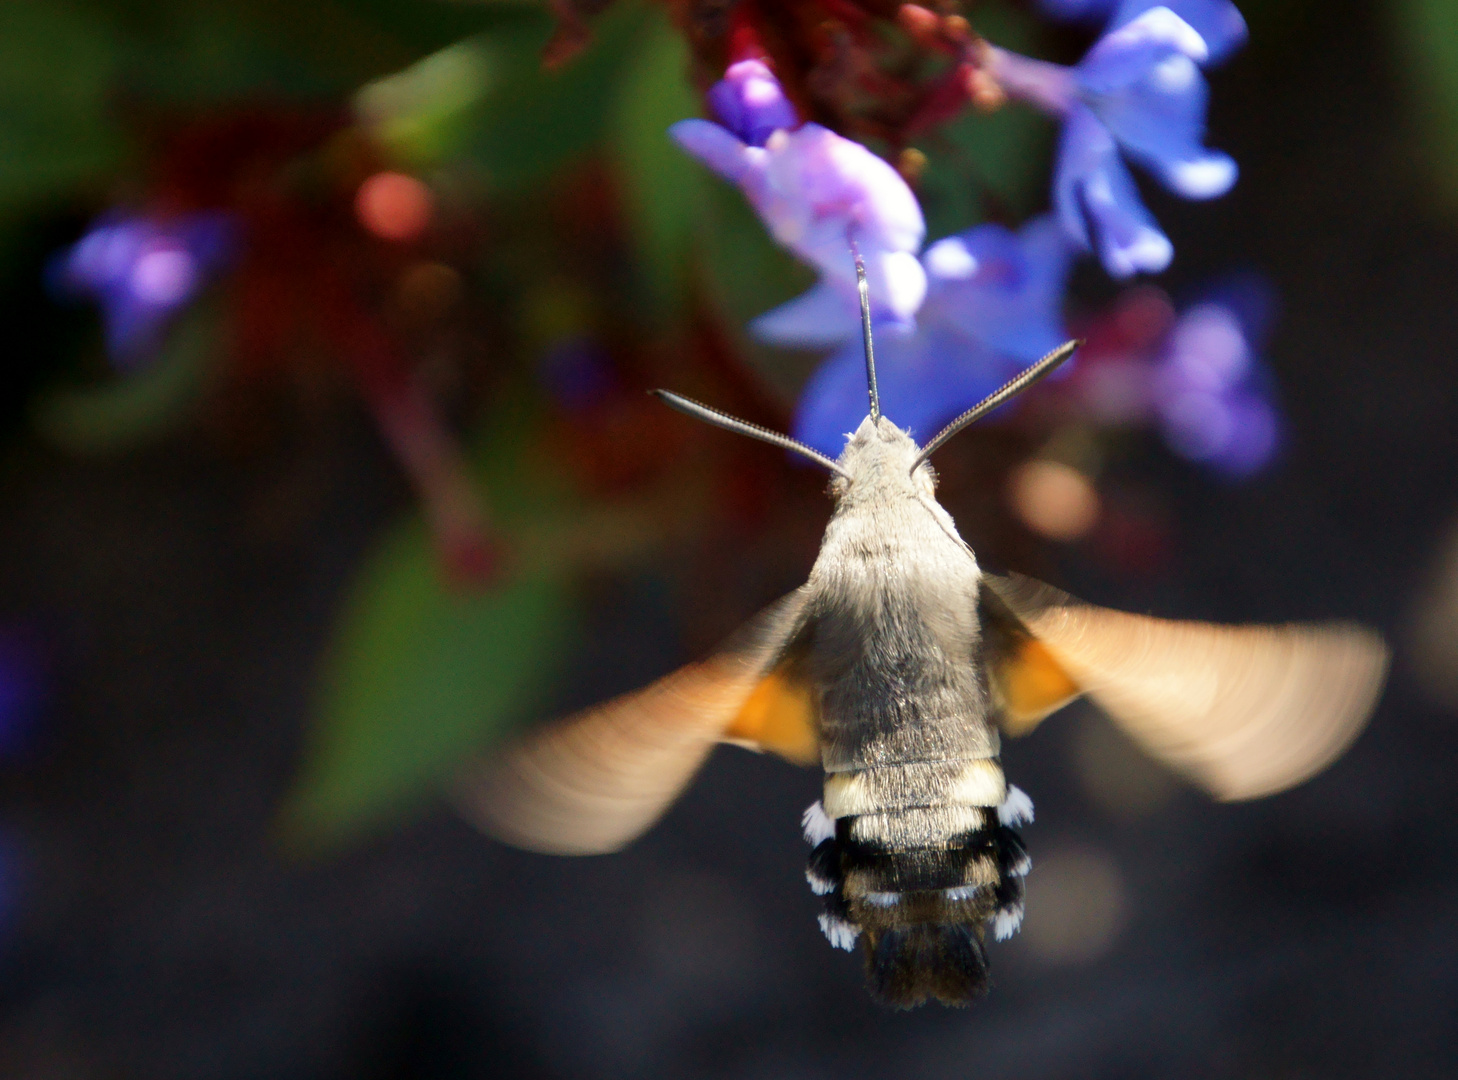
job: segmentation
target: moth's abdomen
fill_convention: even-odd
[[[1017,788],[1007,788],[996,760],[896,766],[829,776],[824,800],[805,812],[805,836],[813,846],[806,878],[826,906],[819,923],[833,945],[852,950],[858,939],[864,943],[868,981],[873,994],[888,1004],[906,1009],[934,997],[948,1004],[964,1004],[987,990],[988,970],[984,941],[988,922],[999,941],[1016,931],[1023,914],[1023,878],[1031,865],[1015,826],[1032,818],[1032,802]]]

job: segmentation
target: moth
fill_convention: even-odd
[[[818,922],[833,946],[863,950],[869,990],[882,1002],[907,1009],[932,998],[958,1006],[987,991],[986,938],[1010,938],[1024,917],[1024,877],[1032,866],[1017,828],[1034,817],[1030,797],[1007,782],[1000,761],[1000,732],[1022,733],[1082,694],[1146,749],[1221,799],[1247,799],[1280,791],[1313,775],[1343,751],[1364,725],[1384,680],[1389,652],[1378,635],[1352,624],[1235,627],[1165,620],[1095,607],[1026,577],[985,573],[936,497],[929,456],[957,432],[1049,373],[1074,352],[1077,341],[1052,352],[920,446],[879,412],[865,279],[857,257],[870,410],[835,461],[797,442],[662,390],[655,393],[682,412],[800,453],[830,470],[834,508],[808,582],[755,617],[715,654],[638,690],[530,733],[469,778],[461,793],[462,808],[490,834],[525,849],[562,854],[608,853],[623,847],[654,824],[720,741],[745,745],[824,769],[823,797],[806,811],[801,825],[812,848],[805,876],[824,904]]]

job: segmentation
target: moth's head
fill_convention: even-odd
[[[867,416],[854,433],[849,434],[844,448],[836,463],[838,470],[832,479],[831,492],[838,503],[847,498],[887,497],[897,495],[933,495],[935,488],[935,474],[928,463],[917,461],[920,449],[908,433],[883,416]]]

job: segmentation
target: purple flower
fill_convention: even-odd
[[[137,367],[154,352],[170,319],[194,298],[208,279],[225,265],[233,245],[232,220],[221,213],[198,213],[167,220],[115,216],[101,219],[72,247],[60,255],[50,269],[53,283],[66,292],[94,298],[102,308],[108,350],[118,368]]]
[[[1039,0],[1039,7],[1050,16],[1068,21],[1092,23],[1108,19],[1107,29],[1116,29],[1157,6],[1166,6],[1197,31],[1204,40],[1209,50],[1209,65],[1220,63],[1246,41],[1248,34],[1245,22],[1239,11],[1230,0],[1163,0],[1099,0]]]
[[[1235,478],[1251,475],[1268,463],[1278,448],[1281,422],[1269,395],[1269,377],[1258,359],[1259,340],[1271,306],[1270,290],[1257,281],[1241,281],[1186,310],[1172,330],[1152,373],[1153,401],[1166,441],[1176,453]]]
[[[883,413],[921,439],[929,438],[939,427],[1063,341],[1060,308],[1071,252],[1060,228],[1050,216],[1031,221],[1017,235],[998,225],[983,225],[930,245],[921,260],[930,285],[914,331],[892,325],[876,342],[878,382]],[[782,345],[839,347],[810,378],[802,393],[793,428],[795,437],[834,457],[867,411],[866,384],[855,291],[836,282],[823,282],[802,297],[757,319],[750,329],[759,338]]]
[[[1107,270],[1116,277],[1163,270],[1172,259],[1173,247],[1144,206],[1121,153],[1146,166],[1169,189],[1191,200],[1222,195],[1234,182],[1238,171],[1232,158],[1201,146],[1209,90],[1198,67],[1209,60],[1209,47],[1202,36],[1166,6],[1153,7],[1104,36],[1075,68],[1066,68],[993,49],[993,72],[1008,93],[1064,118],[1054,184],[1054,206],[1067,232],[1087,249],[1097,251]]]
[[[724,78],[708,92],[709,101],[724,127],[749,146],[763,147],[774,130],[797,128],[800,123],[798,115],[771,70],[759,60],[745,60],[732,65],[726,70]]]
[[[854,239],[863,254],[873,304],[879,315],[908,324],[926,296],[926,278],[916,257],[926,229],[917,199],[895,169],[865,147],[812,122],[791,131],[788,126],[798,119],[766,66],[750,60],[731,67],[726,78],[710,91],[710,100],[726,126],[703,120],[684,120],[670,127],[670,134],[683,148],[740,188],[779,242],[816,267],[827,280],[849,286],[856,278],[848,241]]]

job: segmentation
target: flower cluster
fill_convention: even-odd
[[[1222,281],[1178,313],[1160,289],[1133,289],[1107,314],[1084,329],[1088,342],[1069,390],[1080,412],[1106,424],[1148,423],[1158,427],[1172,451],[1230,478],[1248,477],[1270,463],[1280,445],[1280,420],[1272,399],[1271,378],[1260,357],[1274,309],[1273,291],[1262,278],[1246,274]]]
[[[964,67],[975,57],[979,91],[1030,104],[1062,121],[1052,192],[1053,211],[1015,232],[991,223],[936,241],[918,256],[925,229],[915,196],[899,173],[868,149],[815,123],[804,123],[764,59],[745,59],[731,65],[707,96],[717,122],[689,119],[670,129],[681,146],[741,189],[778,241],[821,272],[821,281],[803,296],[753,321],[754,335],[769,343],[831,350],[804,388],[793,427],[796,437],[833,457],[865,411],[865,393],[850,241],[865,251],[874,319],[879,326],[878,365],[883,410],[921,439],[1065,339],[1060,310],[1072,255],[1092,251],[1115,278],[1165,269],[1174,247],[1144,205],[1125,159],[1145,167],[1168,189],[1189,199],[1209,199],[1230,190],[1238,171],[1232,158],[1202,145],[1208,89],[1201,69],[1225,58],[1246,39],[1245,23],[1230,0],[1044,0],[1050,15],[1081,20],[1107,19],[1105,31],[1079,63],[1068,67],[1020,56],[964,33]],[[1159,341],[1159,358],[1142,353],[1137,365],[1138,420],[1159,425],[1175,451],[1233,475],[1249,474],[1270,458],[1278,429],[1246,330],[1228,305],[1192,307]],[[931,34],[938,17],[915,7],[915,27]]]

